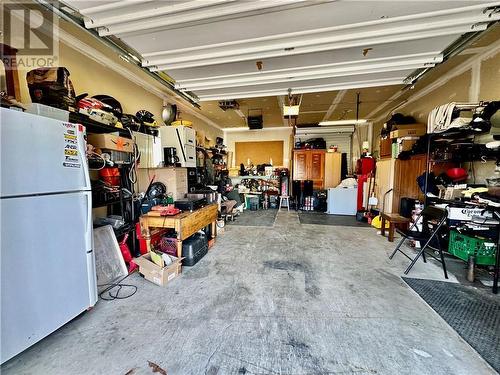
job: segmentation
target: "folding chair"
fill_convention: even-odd
[[[404,272],[406,276],[421,255],[425,264],[426,262],[426,248],[437,249],[441,259],[436,258],[432,253],[428,254],[442,264],[445,278],[448,279],[446,267],[443,253],[438,235],[439,230],[446,221],[447,217],[447,210],[428,205],[420,214],[413,225],[407,230],[403,230],[397,229],[397,232],[402,235],[402,238],[388,259],[392,259],[398,251],[412,261]],[[420,250],[413,259],[400,249],[400,248],[406,239],[416,240],[420,242],[420,244],[424,243]],[[422,217],[422,231],[419,230],[417,225],[421,219]],[[431,242],[436,243],[438,246],[431,246]]]

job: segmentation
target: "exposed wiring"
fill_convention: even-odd
[[[129,284],[122,284],[122,281],[126,279],[130,274],[128,274],[122,278],[118,281],[114,283],[108,283],[97,286],[100,287],[107,287],[98,294],[100,298],[105,301],[111,301],[117,299],[125,299],[130,297],[134,295],[138,290],[137,286]],[[123,288],[132,288],[132,291],[124,295],[120,295]],[[113,291],[116,287],[117,289],[114,293]]]
[[[133,149],[134,147],[134,154],[132,164],[132,168],[130,168],[130,170],[128,174],[128,177],[131,183],[134,184],[137,182],[137,164],[140,158],[141,154],[137,146],[136,139],[133,134],[130,128],[127,128],[131,138],[134,142]]]
[[[106,159],[99,154],[93,151],[88,151],[87,154],[93,155],[98,157],[99,158],[103,161],[103,165],[101,167],[97,168],[88,168],[91,170],[101,170],[106,167]]]

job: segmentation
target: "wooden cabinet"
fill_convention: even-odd
[[[341,168],[342,154],[338,152],[331,153],[327,152],[325,155],[325,166],[324,187],[325,189],[337,187],[341,181]]]
[[[416,179],[426,171],[426,155],[413,155],[409,160],[404,160],[388,158],[377,161],[375,193],[378,199],[378,208],[382,210],[383,206],[383,197],[385,192],[392,188],[394,190],[386,195],[384,213],[399,213],[399,207],[401,198],[405,197],[423,200],[424,196],[417,184]],[[433,174],[438,175],[454,165],[450,163],[439,163],[432,167]]]
[[[377,162],[376,179],[376,193],[378,200],[379,209],[384,209],[384,213],[399,213],[399,207],[401,198],[405,197],[417,199],[422,199],[423,195],[420,190],[416,181],[417,177],[424,173],[426,168],[425,155],[416,155],[407,160],[393,159],[384,159]],[[384,194],[390,189],[394,189],[386,195],[384,208]]]
[[[381,158],[390,157],[392,156],[392,139],[388,138],[386,139],[380,139],[379,151],[379,155]]]
[[[324,178],[324,167],[325,153],[323,152],[312,152],[308,155],[310,155],[309,169],[309,173],[308,175],[310,180],[323,180]]]
[[[307,180],[308,174],[307,153],[305,152],[294,152],[293,176],[294,181],[295,180]]]
[[[312,180],[314,184],[314,189],[322,189],[324,185],[325,167],[325,150],[298,150],[294,152],[293,163],[293,180]]]

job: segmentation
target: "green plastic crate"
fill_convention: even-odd
[[[495,265],[496,245],[494,241],[487,239],[468,236],[452,230],[450,236],[448,252],[453,255],[467,262],[470,255],[474,255],[476,259],[474,263],[482,265]]]

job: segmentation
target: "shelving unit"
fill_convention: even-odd
[[[468,202],[462,198],[458,200],[449,200],[433,197],[428,197],[428,193],[429,175],[433,168],[434,164],[449,163],[454,163],[458,164],[489,160],[498,160],[498,151],[491,151],[485,150],[479,158],[467,153],[467,157],[462,157],[463,153],[459,153],[460,157],[436,160],[431,158],[431,153],[436,150],[434,142],[438,142],[437,138],[443,142],[450,139],[459,139],[472,137],[472,145],[475,145],[475,136],[477,133],[467,129],[462,130],[459,128],[452,128],[446,131],[438,133],[431,133],[427,135],[426,171],[424,191],[424,202],[425,206],[435,204],[458,205],[462,206],[479,207],[491,212],[493,216],[500,220],[500,208],[490,206],[478,205]],[[494,294],[498,294],[498,285],[500,269],[500,234],[496,239],[497,244],[496,251],[496,258],[494,268],[493,286],[492,290]],[[467,107],[476,107],[480,104],[471,104]],[[482,105],[485,103],[479,103]]]
[[[69,122],[85,126],[87,133],[101,134],[108,133],[119,133],[120,136],[128,138],[131,138],[130,134],[128,130],[123,128],[119,128],[103,124],[88,118],[88,117],[79,113],[73,112],[69,112]]]
[[[120,169],[121,179],[117,198],[105,201],[97,201],[93,199],[92,206],[93,209],[106,208],[107,214],[118,214],[124,219],[125,223],[123,226],[117,229],[113,228],[115,235],[118,239],[128,233],[130,233],[132,238],[130,242],[132,254],[136,254],[135,225],[135,210],[133,198],[134,190],[134,184],[130,183],[127,189],[131,192],[130,196],[125,197],[123,190],[123,179],[127,177],[131,168],[133,167],[132,163],[122,163],[115,166]],[[74,123],[82,124],[86,129],[87,134],[94,134],[117,133],[122,137],[131,138],[130,132],[126,129],[109,126],[92,120],[85,116],[78,113],[70,113],[69,120]],[[127,209],[129,213],[127,216]]]

